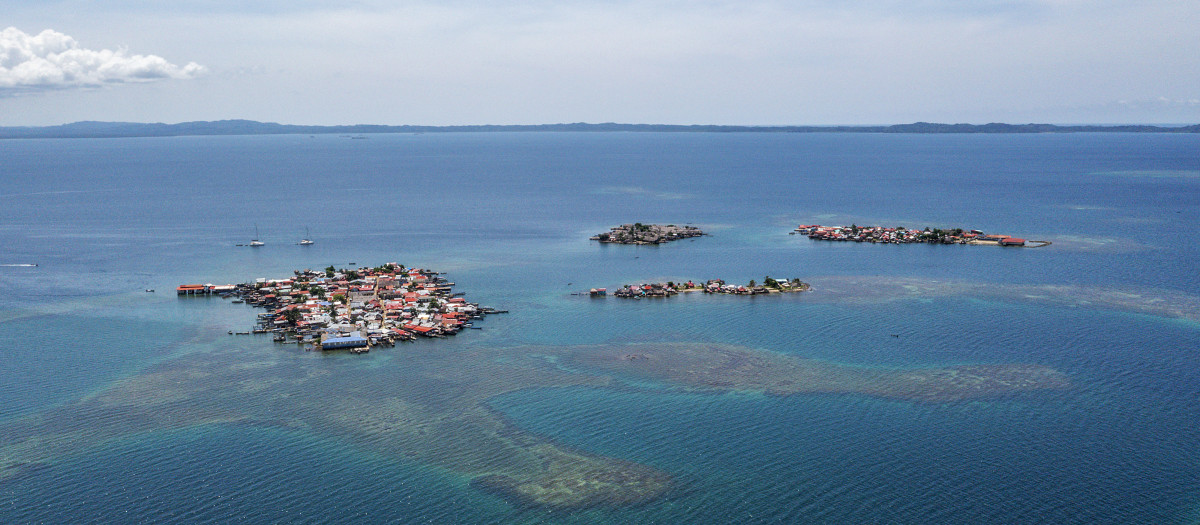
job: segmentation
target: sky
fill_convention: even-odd
[[[86,120],[169,123],[202,120],[245,119],[292,124],[385,124],[389,125],[526,124],[581,122],[760,125],[894,124],[920,121],[954,123],[1200,123],[1200,0],[561,0],[496,2],[481,0],[347,0],[337,3],[308,0],[174,0],[170,2],[59,0],[0,0],[0,126],[53,125]]]

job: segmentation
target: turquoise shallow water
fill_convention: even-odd
[[[1197,246],[1184,241],[1200,217],[1200,137],[1168,135],[931,136],[743,134],[501,134],[374,135],[366,140],[308,136],[6,141],[0,145],[0,264],[37,263],[37,267],[0,266],[0,436],[28,439],[28,422],[118,390],[156,370],[235,370],[195,381],[245,390],[229,398],[202,392],[178,406],[254,416],[253,420],[175,427],[120,411],[115,421],[54,422],[58,430],[101,424],[117,436],[84,443],[0,483],[0,520],[7,522],[197,521],[426,522],[1193,523],[1200,507],[1200,404]],[[437,407],[461,383],[439,383],[415,372],[427,355],[457,355],[473,375],[503,374],[526,354],[576,345],[681,343],[718,343],[873,369],[1018,362],[1053,367],[1071,379],[1071,388],[952,403],[917,403],[850,394],[771,396],[759,392],[701,393],[654,381],[515,390],[488,399],[487,406],[517,429],[569,448],[649,465],[671,475],[674,485],[662,498],[644,505],[557,510],[518,506],[470,485],[470,476],[430,458],[398,453],[353,433],[332,432],[305,402],[355,391],[373,404],[394,398],[389,385],[409,385],[398,398]],[[310,354],[260,338],[225,335],[252,322],[254,309],[214,299],[179,299],[167,292],[182,282],[235,282],[287,275],[292,269],[392,261],[444,270],[470,300],[511,310],[452,340],[425,342],[359,356]],[[798,223],[968,226],[1055,242],[1043,249],[832,244],[786,235]],[[809,280],[814,292],[792,296],[743,298],[688,295],[661,301],[591,300],[571,292],[644,280],[761,279],[766,275]],[[713,235],[658,247],[600,246],[585,239],[611,226],[629,221],[699,223]],[[881,284],[902,279],[942,291],[901,294]],[[256,250],[232,246],[251,238],[256,223],[267,246]],[[172,384],[155,383],[144,399],[175,394]],[[1097,294],[1114,289],[1143,296],[1113,302]],[[317,245],[294,246],[307,225]],[[498,349],[502,357],[481,361],[471,356]],[[302,375],[328,379],[289,386]]]

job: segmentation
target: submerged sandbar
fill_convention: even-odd
[[[861,394],[908,401],[937,403],[996,397],[1025,391],[1066,389],[1071,385],[1065,375],[1049,367],[1025,364],[999,364],[899,369],[845,365],[732,345],[699,343],[671,343],[616,346],[574,347],[568,354],[571,363],[624,376],[653,380],[705,391],[756,391],[777,395],[832,393]]]

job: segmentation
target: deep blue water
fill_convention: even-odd
[[[292,269],[396,262],[446,271],[470,300],[512,310],[451,341],[423,342],[455,348],[696,341],[725,343],[860,366],[906,367],[980,363],[1029,363],[1054,367],[1071,377],[1073,388],[964,403],[922,404],[852,395],[772,396],[582,387],[522,390],[491,399],[489,405],[519,428],[575,448],[655,466],[678,480],[670,496],[645,506],[559,512],[519,508],[470,487],[462,476],[312,431],[217,424],[143,433],[86,448],[20,478],[0,481],[0,522],[234,521],[421,522],[1197,523],[1200,506],[1200,324],[1123,308],[1026,301],[1018,294],[937,296],[884,301],[823,298],[822,282],[851,275],[995,285],[1067,285],[1084,292],[1117,287],[1167,297],[1194,297],[1200,287],[1194,227],[1200,222],[1200,136],[1155,134],[992,135],[495,133],[485,134],[370,135],[365,141],[333,136],[282,136],[0,141],[0,264],[38,263],[38,267],[0,266],[0,423],[54,411],[158,364],[233,347],[249,359],[306,359],[255,337],[230,341],[225,331],[250,324],[254,311],[212,299],[179,300],[169,291],[182,282],[236,282],[287,275]],[[786,233],[800,223],[974,227],[1055,243],[1042,249],[820,243]],[[759,298],[685,296],[663,301],[587,300],[570,292],[643,280],[760,279],[767,275],[812,281],[812,294]],[[587,236],[632,221],[699,224],[712,235],[657,247],[601,246]],[[327,365],[383,375],[420,346],[329,358]],[[235,248],[252,238],[256,225],[266,247]],[[316,245],[295,246],[308,227]]]

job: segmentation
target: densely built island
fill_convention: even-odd
[[[923,243],[932,244],[955,244],[992,245],[1018,247],[1041,247],[1049,245],[1051,241],[1029,241],[1025,239],[1001,234],[987,234],[977,229],[965,231],[961,228],[947,229],[930,228],[918,229],[910,229],[900,226],[892,228],[879,226],[838,226],[800,225],[791,233],[805,235],[812,240],[901,244]]]
[[[436,272],[390,263],[375,268],[337,269],[331,266],[322,271],[296,270],[290,279],[258,279],[254,282],[235,285],[182,285],[176,288],[179,296],[214,295],[266,309],[267,313],[259,314],[257,327],[237,334],[274,332],[276,341],[310,344],[313,350],[346,349],[356,353],[367,352],[374,345],[393,345],[395,341],[411,340],[417,336],[436,337],[456,334],[464,328],[472,328],[472,321],[490,313],[504,312],[469,303],[458,293],[452,293],[453,284]]]

